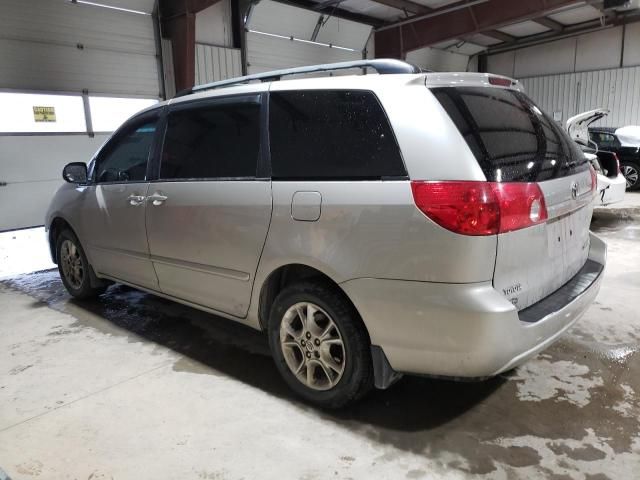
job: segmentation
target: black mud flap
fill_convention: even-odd
[[[372,344],[371,350],[374,372],[374,384],[377,389],[386,389],[392,385],[402,377],[403,375],[397,372],[391,367],[385,354],[381,347]]]

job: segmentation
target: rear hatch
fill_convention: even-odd
[[[588,127],[595,122],[608,115],[611,111],[601,108],[581,113],[568,119],[566,123],[566,128],[571,138],[580,144],[585,145],[593,145],[593,142],[590,142]]]
[[[494,287],[520,310],[541,300],[569,281],[586,264],[589,248],[589,227],[592,213],[593,185],[596,177],[579,147],[560,126],[545,114],[522,92],[509,88],[475,86],[447,87],[431,88],[434,94],[454,122],[476,158],[488,181],[502,189],[513,186],[515,191],[526,192],[529,197],[522,200],[537,221],[511,229],[502,227],[498,234]],[[511,198],[502,202],[508,206]],[[522,189],[522,184],[527,184],[528,189]]]

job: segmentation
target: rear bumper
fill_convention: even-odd
[[[596,200],[596,205],[607,205],[621,201],[624,199],[626,187],[626,179],[621,173],[615,178],[610,178],[599,174],[597,177],[597,188],[598,192]]]
[[[597,295],[601,284],[606,257],[606,244],[592,233],[588,262],[572,280],[553,294],[519,313],[513,305],[488,282],[472,284],[450,284],[374,279],[358,279],[345,282],[342,286],[359,311],[368,329],[372,343],[381,348],[393,370],[404,373],[473,378],[492,376],[520,365],[550,345],[578,320]]]

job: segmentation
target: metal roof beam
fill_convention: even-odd
[[[480,32],[481,34],[501,41],[502,42],[512,42],[514,41],[518,38],[516,37],[508,34],[497,30],[488,30]]]
[[[380,27],[386,23],[385,21],[380,19],[363,14],[356,13],[339,8],[339,4],[332,6],[318,8],[318,3],[311,0],[273,0],[279,3],[295,7],[311,10],[329,15],[333,17],[340,18],[376,27]]]
[[[376,3],[395,8],[406,12],[410,14],[421,14],[426,13],[432,11],[432,9],[428,7],[422,5],[408,0],[370,0]]]
[[[614,27],[620,25],[640,22],[640,14],[633,14],[623,17],[607,18],[603,26],[600,19],[596,19],[581,23],[567,26],[560,32],[550,31],[516,39],[515,41],[511,43],[492,46],[488,48],[488,54],[493,54],[555,41],[561,39]]]
[[[575,3],[575,0],[530,0],[524,1],[502,0],[465,0],[434,9],[431,12],[378,28],[375,33],[376,57],[386,57],[403,58],[407,52],[448,40],[478,33],[484,34],[504,26],[540,17],[561,7]]]
[[[532,21],[550,29],[551,30],[558,32],[562,31],[564,29],[564,25],[548,17],[540,17],[532,19]]]

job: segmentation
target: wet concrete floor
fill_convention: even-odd
[[[327,413],[301,403],[291,395],[273,365],[265,338],[250,328],[117,284],[94,302],[76,302],[67,295],[55,270],[18,276],[0,282],[0,464],[11,478],[141,479],[146,478],[180,479],[469,478],[640,479],[640,224],[595,220],[592,228],[609,243],[609,260],[601,293],[580,322],[549,349],[517,370],[482,383],[460,383],[407,376],[387,391],[377,391],[357,405],[340,412]]]

